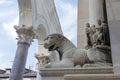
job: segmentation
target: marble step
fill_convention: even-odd
[[[68,74],[64,75],[64,80],[120,80],[120,75],[110,74]]]

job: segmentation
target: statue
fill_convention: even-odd
[[[110,49],[110,44],[109,33],[108,26],[103,20],[103,23],[100,19],[97,21],[97,25],[94,25],[90,27],[88,24],[88,22],[86,27],[88,28],[84,29],[86,30],[87,42],[87,43],[89,46],[88,41],[90,42],[91,40],[91,42],[90,46],[92,46],[86,49],[88,49],[94,47],[100,47]],[[89,28],[89,32],[88,34],[88,30]],[[89,27],[87,27],[88,25]]]
[[[102,31],[102,27],[98,26],[97,28],[96,26],[96,31],[93,36],[92,39],[93,37],[93,46],[98,45],[100,45],[104,44],[103,35]]]
[[[105,66],[108,66],[108,64],[106,65],[107,64],[105,63],[109,63],[106,58],[107,57],[105,53],[104,55],[103,53],[104,57],[100,57],[99,56],[96,52],[96,54],[92,56],[94,57],[98,56],[98,58],[93,59],[91,60],[89,56],[92,52],[93,51],[88,50],[90,51],[88,51],[84,49],[80,49],[74,46],[74,44],[65,37],[63,35],[59,34],[51,34],[47,36],[44,41],[44,47],[50,51],[52,51],[57,50],[62,57],[60,61],[55,63],[50,63],[46,65],[43,66],[46,68],[52,68],[50,67],[54,68],[58,68],[57,67],[61,68],[78,66],[85,67],[84,65],[89,64],[91,65],[89,66],[99,66],[101,65],[97,65],[98,63],[102,63],[105,65],[102,65],[102,67]],[[90,53],[87,53],[88,52]],[[88,68],[88,65],[87,66]]]
[[[87,42],[86,49],[90,48],[92,46],[91,37],[91,31],[89,23],[86,24],[86,30],[85,28]]]
[[[107,63],[112,63],[111,58],[111,51],[110,44],[109,33],[108,26],[103,20],[103,23],[100,19],[97,21],[97,25],[94,25],[89,28],[90,30],[89,29],[90,33],[89,31],[91,42],[92,47],[91,47],[87,49],[87,53],[88,59],[92,62],[93,61],[94,62],[98,62],[96,63],[101,62],[107,61]],[[93,66],[94,65],[88,64],[84,66],[91,66],[89,65]],[[95,55],[99,55],[100,56],[95,56]],[[105,57],[107,58],[102,58]],[[98,63],[97,65],[99,65]],[[87,33],[86,34],[87,36]]]
[[[93,43],[93,47],[96,47],[96,45],[103,45],[104,43],[102,30],[101,24],[101,20],[98,20],[98,22],[96,26],[95,27],[95,32],[92,36],[93,41],[92,39]]]
[[[54,62],[52,63],[60,61],[60,57],[58,51],[54,50],[56,51],[49,51],[49,54],[50,62]]]
[[[101,25],[103,34],[105,34],[103,36],[104,44],[110,46],[110,42],[109,31],[108,26],[105,22],[104,20]]]

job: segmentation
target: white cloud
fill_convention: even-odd
[[[0,69],[4,69],[4,68],[9,66],[7,65],[11,66],[10,65],[8,62],[6,63],[5,64],[6,60],[6,58],[5,60],[6,56],[9,56],[7,54],[9,53],[7,53],[2,50],[0,50],[0,60],[1,58],[0,65],[1,63],[0,68]],[[4,61],[4,62],[3,63],[3,61]]]
[[[16,4],[14,3],[17,1],[11,0],[0,0],[0,12],[1,10],[0,15],[0,22],[8,21],[13,19],[17,14],[18,16],[18,8]]]
[[[17,36],[16,31],[15,33],[14,25],[18,25],[18,20],[19,18],[17,16],[16,18],[12,20],[12,21],[7,23],[3,23],[3,31],[6,35],[7,34],[8,37],[10,38],[14,38],[14,40]]]
[[[15,11],[11,10],[10,9],[9,14],[7,10],[4,11],[0,13],[0,18],[5,19],[3,18],[8,17],[15,14]]]
[[[12,0],[0,0],[0,4],[12,3]]]
[[[55,0],[56,6],[59,16],[61,25],[64,35],[72,41],[74,39],[76,39],[77,33],[76,28],[77,30],[77,7],[72,5],[73,4],[67,3],[65,3],[64,0]]]
[[[2,63],[2,65],[0,65],[0,69],[4,70],[6,68],[11,68],[12,66],[12,62],[7,63],[9,62],[5,63]]]
[[[0,30],[1,28],[0,33],[0,37],[1,35],[0,40],[0,46],[1,44],[0,49],[0,60],[1,58],[0,62],[1,66],[0,64],[0,69],[2,68],[11,66],[12,63],[10,62],[12,58],[13,60],[14,55],[13,54],[15,53],[13,48],[16,48],[16,45],[13,45],[16,43],[13,41],[17,41],[15,39],[17,35],[16,36],[15,28],[14,30],[13,26],[18,24],[18,17],[14,17],[17,15],[18,15],[18,13],[16,9],[15,11],[16,7],[15,9],[16,6],[13,4],[14,0],[0,0],[0,7],[1,5],[0,11],[1,9],[0,17],[0,21],[1,25]],[[12,40],[13,39],[15,40]]]
[[[0,58],[2,58],[4,56],[3,51],[0,50]]]

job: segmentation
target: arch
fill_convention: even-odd
[[[38,17],[34,24],[34,31],[37,38],[39,40],[43,41],[46,36],[50,34],[49,28],[46,20],[44,17],[45,16],[39,15],[38,16]]]
[[[38,45],[41,46],[42,42],[43,42],[45,37],[50,34],[53,33],[58,33],[63,34],[61,28],[58,18],[54,2],[54,0],[48,0],[50,1],[46,0],[18,0],[19,8],[19,27],[22,27],[22,25],[26,25],[26,27],[29,27],[33,26],[33,30],[34,32],[36,37],[34,38],[38,40]],[[55,17],[51,17],[51,14],[54,16]],[[54,12],[54,13],[50,13],[52,12],[50,11]],[[38,52],[39,54],[39,51]]]
[[[26,26],[24,27],[29,27],[33,26],[33,31],[34,31],[36,36],[37,36],[36,38],[38,41],[39,48],[42,50],[46,51],[45,50],[41,48],[43,48],[43,45],[39,44],[40,43],[41,43],[48,34],[52,33],[52,30],[50,30],[51,28],[49,27],[58,27],[60,28],[59,22],[59,20],[55,20],[59,18],[55,15],[54,14],[55,18],[51,18],[51,20],[49,15],[51,15],[45,10],[44,9],[44,13],[43,10],[43,8],[46,9],[46,7],[49,7],[46,5],[42,5],[42,7],[41,12],[38,10],[40,14],[42,12],[43,12],[42,14],[42,15],[37,13],[37,11],[33,11],[36,10],[36,6],[35,5],[39,6],[39,2],[38,4],[35,4],[31,5],[31,1],[34,1],[32,0],[18,0],[19,10],[19,26],[17,27],[21,28],[24,24]],[[25,67],[27,57],[29,46],[30,45],[26,42],[29,41],[29,40],[25,40],[25,42],[23,41],[19,42],[19,44],[17,49],[16,54],[14,61],[14,62],[11,73],[10,80],[17,79],[22,80]],[[37,0],[35,1],[40,1],[41,4],[44,4],[49,3],[48,0]],[[33,36],[30,36],[26,39],[30,39],[30,41],[32,41],[31,38],[32,40]],[[62,29],[58,29],[58,33],[59,33],[63,32],[60,30]],[[51,21],[57,21],[55,22],[59,24],[57,26],[55,23]],[[54,24],[55,25],[50,26],[50,24]],[[54,31],[57,32],[56,28]],[[24,36],[24,38],[22,37],[23,39],[27,36]],[[41,54],[41,51],[38,51],[38,53],[40,52]],[[53,0],[49,0],[50,1],[55,1]],[[33,17],[37,17],[37,19],[35,18]],[[50,4],[53,5],[55,4]],[[22,61],[20,60],[23,59]],[[33,8],[34,10],[32,10]],[[25,44],[26,43],[28,44]]]
[[[32,26],[32,11],[31,0],[18,0],[19,12],[19,27],[23,26],[21,25],[26,25],[28,27]]]

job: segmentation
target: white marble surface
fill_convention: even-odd
[[[120,76],[119,75],[109,74],[69,74],[64,76],[64,80],[120,80]]]
[[[120,57],[119,59],[120,55],[120,0],[106,0],[107,6],[107,12],[108,18],[108,22],[110,33],[111,46],[112,52],[112,57],[114,69],[114,73],[116,74],[120,74]]]
[[[99,19],[103,20],[103,0],[89,0],[89,21],[91,26],[94,25],[96,25],[98,20]]]
[[[45,80],[66,80],[66,79],[66,75],[75,74],[84,74],[84,76],[88,74],[103,74],[101,73],[107,74],[111,74],[114,72],[112,70],[114,69],[111,67],[100,67],[102,68],[96,67],[83,68],[77,67],[73,67],[75,68],[48,68],[40,69],[40,75],[43,77],[40,79]],[[72,77],[67,77],[68,78],[71,80],[73,80],[77,78],[79,77],[74,78],[76,77],[70,78]]]
[[[86,44],[86,38],[85,33],[85,29],[86,25],[85,27],[86,23],[90,22],[89,21],[89,0],[78,0],[78,13],[77,26],[77,47],[82,48],[84,48]]]

